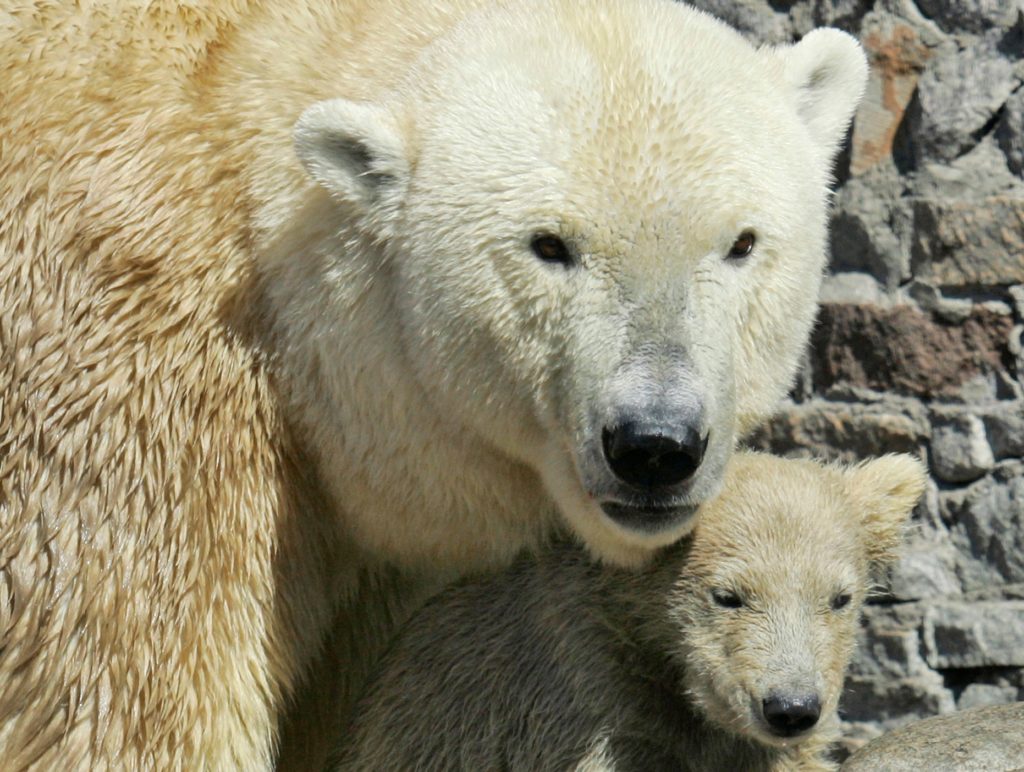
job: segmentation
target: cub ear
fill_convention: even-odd
[[[775,50],[782,59],[784,78],[797,93],[797,108],[800,116],[810,131],[812,138],[831,156],[837,151],[865,89],[868,72],[866,56],[860,44],[851,36],[837,29],[814,29],[796,44]]]
[[[924,491],[927,478],[926,468],[918,459],[906,454],[890,454],[844,470],[844,481],[847,494],[864,530],[864,539],[873,573],[882,571],[895,561],[911,513]]]
[[[405,146],[395,117],[387,108],[375,104],[354,102],[343,99],[330,99],[313,104],[304,111],[297,122],[293,134],[296,153],[310,175],[322,186],[336,196],[366,208],[401,194],[407,181],[409,167]]]

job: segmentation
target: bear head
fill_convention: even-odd
[[[707,505],[692,536],[674,556],[675,582],[661,618],[669,623],[657,634],[679,664],[684,690],[713,724],[765,745],[785,746],[836,729],[836,710],[859,624],[859,611],[869,590],[895,560],[909,515],[923,492],[927,475],[922,463],[907,455],[889,455],[851,467],[826,466],[807,460],[786,460],[766,455],[745,453],[734,456],[722,496]]]
[[[377,250],[372,283],[386,283],[398,325],[392,353],[415,381],[423,404],[492,451],[532,471],[559,512],[595,555],[614,563],[631,565],[690,530],[697,506],[717,493],[736,438],[764,418],[789,387],[811,326],[823,267],[831,166],[866,80],[865,57],[854,39],[836,30],[815,30],[794,46],[756,49],[714,18],[667,0],[526,0],[480,9],[426,47],[400,85],[367,103],[333,98],[308,107],[295,126],[295,145],[303,165],[345,214],[338,250],[368,242]],[[318,309],[325,337],[347,328],[353,310],[326,302]],[[339,404],[351,399],[340,375],[320,378],[325,399]]]

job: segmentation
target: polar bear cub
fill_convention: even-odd
[[[380,668],[358,713],[342,769],[484,770],[767,770],[832,768],[826,753],[838,733],[837,705],[858,624],[859,611],[873,580],[894,560],[907,518],[924,489],[925,472],[918,460],[894,454],[848,468],[745,452],[736,456],[727,470],[725,493],[705,506],[693,534],[640,572],[593,564],[579,546],[563,542],[538,560],[525,559],[503,574],[458,585],[435,599],[413,618]]]

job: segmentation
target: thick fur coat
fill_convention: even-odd
[[[316,764],[323,713],[341,715],[396,621],[438,584],[469,570],[501,566],[560,526],[570,528],[601,560],[633,565],[691,528],[693,508],[716,491],[735,436],[762,417],[788,385],[811,322],[825,247],[828,169],[864,82],[864,55],[841,32],[816,32],[796,46],[758,51],[710,18],[670,2],[332,0],[66,3],[5,1],[0,6],[0,743],[7,767],[268,769],[283,730],[283,756]],[[686,480],[657,494],[627,490],[602,459],[602,436],[624,411],[640,421],[666,414],[704,444]],[[287,705],[308,698],[283,725]]]
[[[923,465],[909,456],[889,456],[846,469],[756,454],[735,455],[721,497],[705,505],[693,534],[638,571],[594,565],[577,545],[564,544],[536,559],[525,559],[503,573],[462,583],[430,601],[402,630],[356,712],[354,741],[339,767],[346,770],[574,770],[581,772],[721,771],[768,772],[835,769],[826,752],[839,733],[836,710],[866,593],[895,557],[906,522],[927,480]],[[790,714],[779,713],[778,706],[788,701]]]

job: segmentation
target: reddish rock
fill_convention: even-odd
[[[891,156],[895,136],[915,89],[919,76],[931,54],[930,50],[923,44],[914,28],[887,15],[879,16],[863,36],[861,41],[868,53],[871,69],[865,95],[856,117],[854,125],[850,166],[851,174],[859,175]]]
[[[919,453],[928,436],[929,427],[922,419],[858,404],[813,401],[805,404],[791,406],[783,410],[746,440],[749,446],[782,455],[803,454],[809,451],[816,457],[839,459],[848,462],[892,452]]]
[[[963,322],[948,322],[910,306],[890,308],[866,305],[824,304],[821,309],[812,344],[813,380],[815,389],[820,391],[836,385],[847,385],[923,398],[954,395],[963,383],[975,376],[1007,367],[1010,359],[1008,340],[1013,324],[1013,317],[976,306]]]

